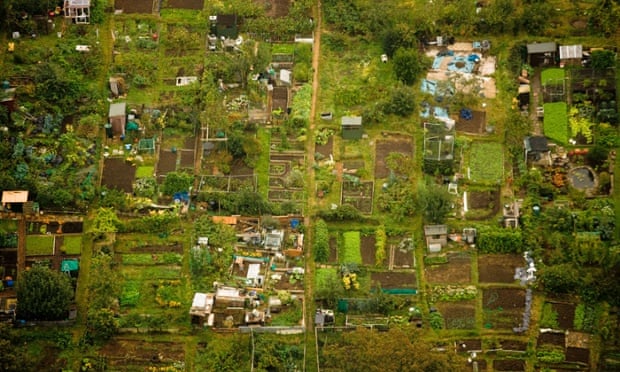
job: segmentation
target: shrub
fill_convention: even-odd
[[[479,252],[484,253],[520,253],[524,250],[522,233],[518,231],[500,229],[491,229],[493,230],[482,231],[477,238],[477,244]]]
[[[323,219],[318,219],[315,225],[315,240],[314,245],[315,261],[323,263],[328,261],[329,257],[329,233],[327,224]]]
[[[435,330],[443,329],[444,327],[444,319],[442,315],[438,312],[437,311],[430,313],[429,319],[430,327]]]

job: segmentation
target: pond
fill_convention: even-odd
[[[593,170],[590,167],[584,166],[574,168],[569,171],[568,177],[573,187],[583,190],[588,189],[595,188],[597,183],[595,175]]]

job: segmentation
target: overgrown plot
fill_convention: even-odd
[[[504,172],[503,165],[503,148],[502,144],[493,142],[473,142],[471,148],[469,165],[470,171],[469,176],[473,182],[502,184]]]
[[[467,254],[451,253],[447,255],[448,262],[444,264],[428,266],[425,269],[426,273],[426,277],[429,283],[446,284],[466,284],[471,282],[471,257]]]
[[[414,150],[413,143],[410,138],[402,136],[395,136],[392,138],[378,140],[376,144],[375,167],[375,178],[378,179],[389,177],[391,170],[398,172],[398,169],[390,169],[395,168],[394,164],[390,164],[389,155],[393,153],[401,154],[409,158],[412,158]]]

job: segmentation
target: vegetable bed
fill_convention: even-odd
[[[360,249],[361,243],[361,237],[359,231],[349,231],[344,233],[343,234],[343,238],[344,244],[342,248],[342,252],[340,262],[343,263],[351,263],[362,264],[362,258]]]

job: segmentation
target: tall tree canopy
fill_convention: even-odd
[[[36,266],[22,273],[17,282],[17,298],[18,302],[17,315],[19,319],[32,320],[60,320],[65,318],[73,297],[73,289],[69,277],[60,273],[43,266]]]

